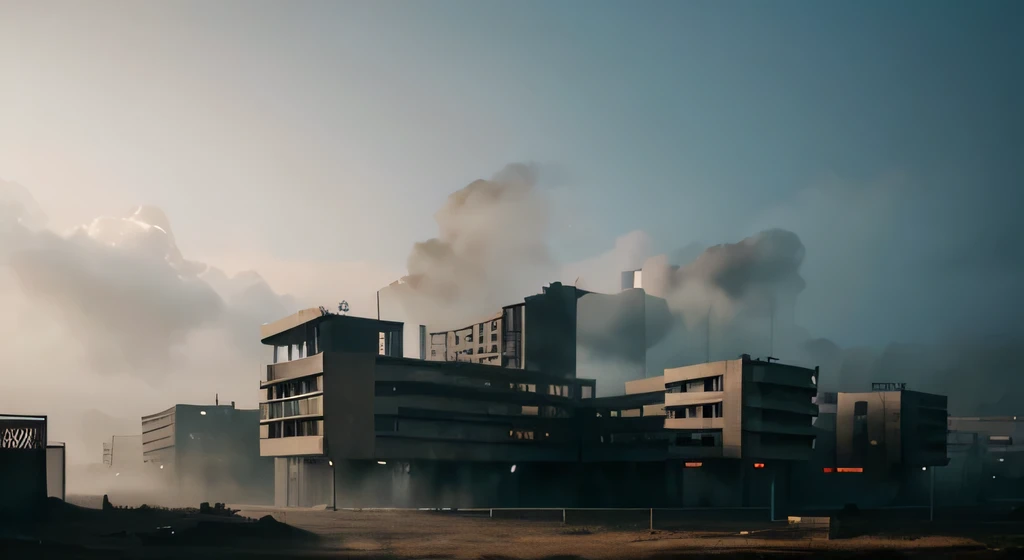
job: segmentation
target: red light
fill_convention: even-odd
[[[687,462],[683,465],[687,468],[698,468],[702,467],[702,462]]]
[[[863,468],[859,467],[850,467],[844,468],[840,467],[835,470],[839,473],[863,473]]]
[[[765,465],[764,463],[754,463],[754,465],[753,465],[755,469],[762,469],[766,466]]]
[[[834,468],[830,467],[824,467],[823,470],[824,473],[832,473],[834,472]]]

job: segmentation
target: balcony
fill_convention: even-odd
[[[671,407],[692,406],[696,405],[711,404],[723,402],[724,396],[724,391],[717,391],[709,392],[692,392],[670,393],[665,393],[665,407]]]
[[[725,418],[666,418],[664,422],[665,429],[678,430],[721,430],[725,428]]]
[[[305,436],[287,437],[263,439],[260,440],[260,455],[264,457],[271,456],[323,455],[324,449],[324,436]]]
[[[267,381],[261,384],[261,388],[277,382],[323,373],[323,352],[315,355],[288,362],[273,364],[267,366]]]

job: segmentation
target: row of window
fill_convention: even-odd
[[[274,438],[324,435],[323,426],[323,420],[288,420],[269,424],[264,426],[266,433],[262,435],[268,438]]]
[[[474,348],[469,348],[461,352],[467,355],[474,355]],[[495,345],[491,345],[490,349],[490,353],[498,353],[498,347],[495,343]],[[485,354],[485,347],[481,346],[482,347],[478,347],[477,352],[479,354]],[[432,349],[432,356],[434,351]]]
[[[322,391],[322,376],[316,376],[279,383],[267,388],[267,399],[271,400],[285,398]]]
[[[666,410],[667,417],[673,419],[696,418],[723,418],[723,407],[721,402],[711,404],[695,405],[670,409]]]
[[[317,415],[322,414],[322,395],[311,397],[278,402],[266,403],[261,403],[260,407],[261,419],[264,420],[290,417],[295,416]]]
[[[718,392],[723,391],[723,376],[717,376],[701,379],[676,382],[666,384],[666,392],[670,393],[693,392]]]

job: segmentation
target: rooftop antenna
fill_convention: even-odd
[[[215,406],[219,406],[219,394],[215,393]]]
[[[350,309],[350,307],[347,301],[344,300],[340,302],[339,307],[339,311],[343,314],[347,313]]]
[[[380,293],[379,289],[376,293],[377,302],[377,319],[379,322],[381,318],[380,315]]]

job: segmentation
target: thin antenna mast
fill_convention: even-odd
[[[380,319],[380,293],[378,289],[376,296],[377,298],[377,316],[378,322]]]

